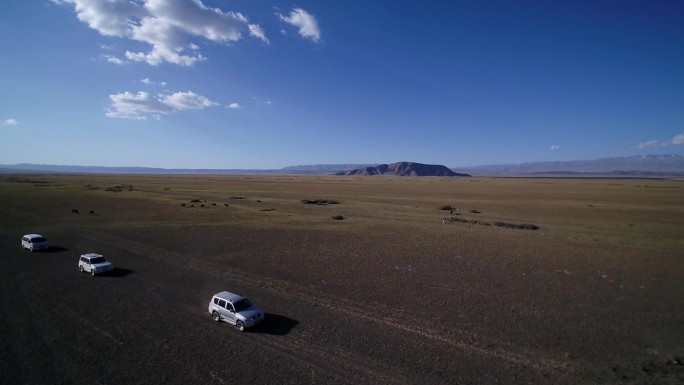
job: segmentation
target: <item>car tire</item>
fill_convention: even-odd
[[[236,326],[239,331],[244,331],[245,329],[244,323],[242,321],[238,320],[236,323]]]
[[[83,266],[81,265],[79,265],[79,269],[82,274],[84,271]]]
[[[212,313],[212,317],[214,320],[214,321],[218,322],[220,321],[220,317],[218,312],[217,311],[213,311]]]

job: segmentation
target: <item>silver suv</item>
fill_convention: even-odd
[[[93,275],[107,272],[112,270],[113,268],[112,264],[103,257],[102,255],[93,253],[88,253],[80,256],[78,267],[81,272],[89,272]]]
[[[32,252],[37,250],[46,249],[50,247],[49,243],[47,239],[41,235],[37,234],[27,234],[22,237],[21,244],[23,249],[27,249]]]
[[[236,326],[241,331],[260,323],[265,319],[263,312],[257,307],[252,304],[247,298],[225,291],[214,295],[209,303],[208,310],[212,317],[216,321],[224,321]]]

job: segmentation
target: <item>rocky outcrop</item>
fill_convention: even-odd
[[[459,176],[464,177],[469,177],[469,174],[462,174],[456,173],[444,165],[433,165],[410,162],[399,162],[395,163],[364,167],[352,170],[338,172],[336,175],[360,175],[364,176],[383,175],[406,176],[426,176],[455,177]]]

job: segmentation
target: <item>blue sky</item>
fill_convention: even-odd
[[[266,169],[305,164],[418,162],[447,165],[451,167],[671,153],[684,154],[684,1],[435,1],[431,2],[361,1],[299,1],[295,3],[254,1],[192,0],[31,0],[0,3],[0,164],[28,163],[105,166],[142,166],[172,168],[237,168]]]

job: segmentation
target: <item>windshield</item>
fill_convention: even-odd
[[[96,258],[91,258],[90,262],[92,263],[90,264],[98,264],[107,262],[105,258],[103,257],[94,257]]]
[[[32,239],[32,243],[44,242],[48,241],[43,237],[35,237]]]
[[[238,312],[242,311],[251,307],[252,305],[250,301],[246,298],[243,298],[243,299],[239,301],[234,303],[235,311]]]

